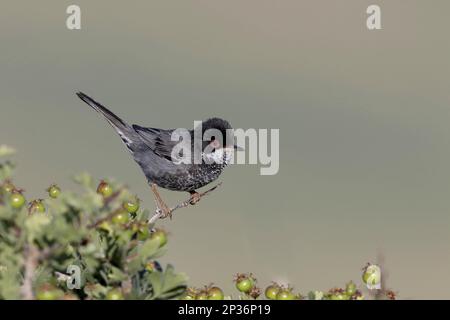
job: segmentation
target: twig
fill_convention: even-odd
[[[121,209],[119,208],[105,216],[93,222],[87,226],[89,230],[96,227],[100,225],[101,223],[110,219],[117,213],[120,212]]]
[[[157,201],[155,201],[156,205],[156,209],[154,215],[146,222],[150,225],[154,224],[158,219],[163,219],[167,217],[168,216],[165,216],[163,211],[159,206]],[[190,198],[186,200],[171,208],[170,209],[170,213],[173,213],[173,211],[189,206],[190,203],[192,199]],[[213,187],[199,194],[199,198],[201,198],[206,195],[213,191],[221,185],[222,184],[221,182],[219,183]]]
[[[24,300],[34,300],[33,283],[34,272],[37,267],[40,254],[38,248],[33,244],[28,244],[25,248],[24,252],[25,260],[24,266],[25,264],[24,280],[23,284],[21,288],[21,293]]]
[[[121,194],[124,189],[125,191],[125,187],[122,187],[118,189],[118,190],[108,197],[104,199],[104,203],[103,208],[107,207],[107,206]]]
[[[70,280],[70,276],[64,273],[63,273],[56,271],[54,273],[56,277],[56,280],[59,282],[66,282],[69,278]]]

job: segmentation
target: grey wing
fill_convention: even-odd
[[[171,137],[173,130],[162,129],[146,127],[142,127],[138,125],[132,125],[133,129],[137,132],[142,139],[144,143],[158,155],[170,161],[172,160],[172,150],[175,145],[179,143],[179,141],[172,141]]]

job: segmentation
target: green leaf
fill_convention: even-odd
[[[169,264],[166,268],[165,270],[164,277],[164,291],[167,292],[172,290],[187,283],[188,277],[183,273],[175,273],[174,268],[173,266]]]
[[[151,273],[147,276],[148,280],[151,284],[153,289],[153,294],[150,299],[169,299],[181,296],[185,291],[188,278],[185,274],[181,273],[175,273],[173,266],[169,264],[166,268],[164,272],[160,272],[156,271]]]
[[[0,271],[0,298],[8,300],[15,300],[20,298],[20,287],[19,274],[17,270],[10,268]]]
[[[128,278],[125,272],[118,268],[113,266],[110,266],[110,271],[108,275],[108,279],[111,281],[116,282],[120,282]]]
[[[128,267],[131,273],[133,274],[144,268],[146,262],[155,257],[160,253],[159,244],[159,239],[148,239],[141,244],[137,246],[129,253],[128,257]]]
[[[37,238],[43,234],[43,232],[47,226],[51,223],[51,219],[48,215],[40,213],[36,213],[38,214],[33,214],[28,217],[25,222],[25,228],[27,232],[27,238],[30,243],[32,240]]]
[[[162,292],[163,288],[163,275],[161,272],[155,271],[157,272],[150,273],[147,277],[152,287],[153,294],[152,295],[152,299],[155,299],[159,297]]]

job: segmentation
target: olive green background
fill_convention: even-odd
[[[148,207],[154,206],[144,177],[114,132],[103,119],[75,96],[75,90],[85,91],[131,123],[157,127],[192,127],[193,121],[212,116],[224,117],[237,128],[280,128],[280,170],[277,176],[260,176],[256,164],[229,167],[221,178],[222,188],[195,206],[176,213],[174,219],[163,223],[171,234],[168,255],[163,259],[190,275],[193,286],[213,282],[233,293],[231,280],[234,273],[252,271],[263,285],[275,280],[292,282],[300,292],[342,286],[350,278],[360,283],[361,269],[367,261],[375,262],[378,252],[384,255],[389,275],[388,284],[404,298],[450,298],[450,79],[450,43],[448,39],[450,2],[445,0],[425,1],[222,0],[136,1],[4,1],[0,13],[0,143],[7,143],[18,148],[19,169],[16,182],[26,188],[27,197],[43,197],[45,188],[54,181],[64,188],[72,188],[71,174],[86,170],[94,174],[96,178],[113,177],[126,182]],[[382,7],[382,31],[368,31],[365,25],[366,7],[374,2]],[[77,3],[82,8],[82,30],[70,31],[65,27],[66,6]],[[186,194],[164,191],[164,196],[172,203],[185,199]]]

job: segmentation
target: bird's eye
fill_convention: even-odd
[[[215,136],[212,136],[211,139],[211,141],[215,141]]]

